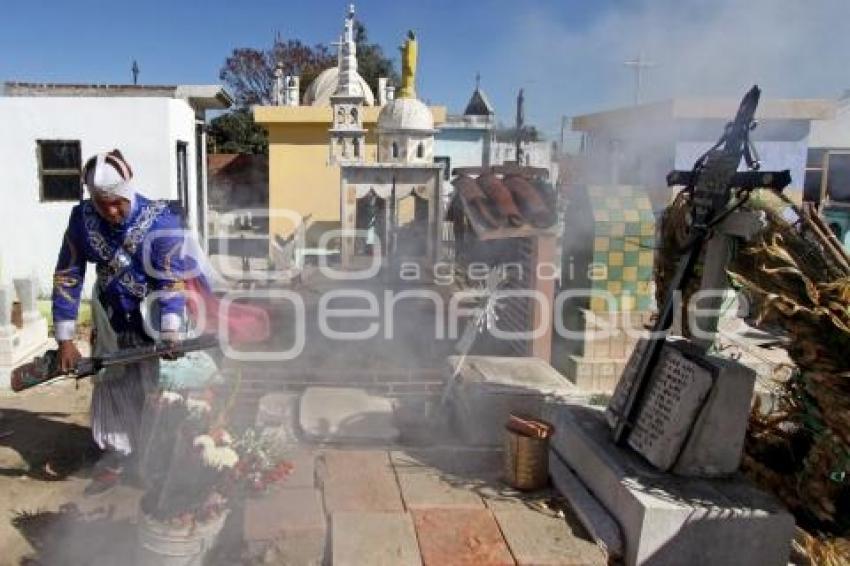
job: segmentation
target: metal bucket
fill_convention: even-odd
[[[137,531],[136,566],[201,566],[208,552],[213,548],[229,513],[225,511],[216,518],[204,523],[198,523],[191,527],[177,528],[153,519],[145,514],[141,514]]]

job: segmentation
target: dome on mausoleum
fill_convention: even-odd
[[[435,133],[433,116],[427,105],[415,98],[397,98],[388,102],[380,111],[377,123],[379,133],[404,132]]]
[[[312,83],[308,86],[303,98],[303,105],[316,106],[331,106],[330,98],[337,91],[339,78],[339,67],[331,67],[320,73]],[[357,80],[355,84],[359,89],[364,99],[363,104],[369,106],[375,106],[375,100],[371,89],[363,77],[357,72]]]

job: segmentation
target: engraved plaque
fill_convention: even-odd
[[[712,371],[696,358],[686,356],[676,347],[668,343],[664,346],[647,391],[644,402],[628,440],[629,445],[659,469],[668,470],[674,465],[713,383]]]

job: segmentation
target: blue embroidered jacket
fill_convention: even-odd
[[[52,302],[54,323],[57,339],[70,339],[78,313],[80,299],[87,263],[95,263],[101,299],[115,331],[141,330],[140,305],[145,296],[154,291],[161,291],[158,302],[164,329],[173,330],[177,328],[166,328],[165,320],[179,320],[185,306],[185,298],[181,292],[184,287],[182,278],[183,264],[180,251],[183,243],[182,220],[165,201],[153,201],[136,193],[129,218],[120,225],[112,226],[98,214],[90,200],[84,200],[73,208],[61,248],[54,276]]]

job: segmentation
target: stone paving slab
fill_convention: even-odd
[[[502,481],[502,451],[488,449],[447,448],[409,449],[391,452],[391,458],[402,488],[402,494],[409,508],[452,507],[481,508],[480,498],[497,500],[514,498],[521,494]]]
[[[250,499],[245,503],[243,531],[249,553],[254,554],[273,551],[276,560],[283,564],[321,564],[323,559],[327,527],[322,505],[321,493],[315,488],[284,488],[271,491],[261,497]]]
[[[405,505],[408,509],[447,508],[480,509],[485,508],[482,499],[474,490],[474,486],[467,481],[452,479],[433,472],[427,473],[399,473],[398,478]]]
[[[518,510],[494,512],[495,517],[513,555],[520,566],[587,566],[596,565],[603,566],[607,563],[606,556],[596,544],[582,538],[580,533],[575,532],[564,518],[526,508]]]
[[[503,454],[502,450],[465,448],[417,448],[392,451],[390,455],[393,466],[399,474],[406,473],[427,472],[435,470],[449,474],[479,479],[498,477],[502,472],[502,462]]]
[[[322,451],[323,470],[327,476],[348,477],[358,474],[384,470],[391,472],[390,458],[386,450],[354,450],[330,449]]]
[[[487,509],[433,509],[413,511],[413,516],[420,547],[423,564],[427,566],[468,565],[511,565],[515,563],[492,515]]]
[[[333,450],[324,452],[319,474],[324,492],[326,510],[329,514],[337,512],[400,512],[404,510],[398,483],[385,451],[355,451]]]
[[[417,540],[411,516],[406,513],[348,513],[342,512],[333,514],[331,518],[332,554],[332,565],[337,566],[418,566],[422,564]]]

